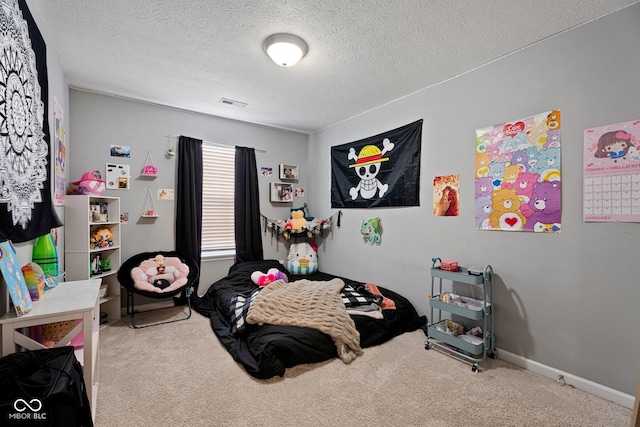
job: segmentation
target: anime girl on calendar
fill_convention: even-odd
[[[627,155],[631,147],[635,147],[632,151],[634,154],[636,150],[635,146],[632,142],[635,138],[629,133],[623,130],[616,130],[602,134],[599,139],[597,144],[597,148],[593,155],[597,158],[609,158],[615,162],[619,159],[624,159]]]

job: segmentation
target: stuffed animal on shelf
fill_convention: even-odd
[[[106,228],[102,228],[95,230],[90,240],[90,244],[95,248],[105,248],[113,245],[113,234],[110,229]]]
[[[288,284],[288,279],[287,275],[276,268],[270,268],[266,274],[260,271],[256,271],[251,274],[251,278],[253,283],[261,287],[264,287],[277,280],[283,280]]]

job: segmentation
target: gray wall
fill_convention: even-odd
[[[421,207],[367,210],[343,209],[342,227],[320,246],[320,263],[323,270],[361,280],[372,281],[406,295],[422,314],[428,314],[429,272],[432,257],[457,260],[464,266],[492,264],[495,272],[496,346],[529,359],[632,395],[635,391],[640,355],[640,309],[640,288],[637,275],[639,223],[585,223],[582,219],[582,169],[583,129],[640,118],[640,87],[638,83],[640,32],[640,4],[631,7],[541,42],[483,67],[314,134],[310,138],[310,208],[328,216],[336,211],[330,209],[330,147],[370,136],[424,118],[421,167]],[[562,113],[562,169],[563,205],[561,234],[514,233],[474,230],[474,138],[476,129],[558,108]],[[460,217],[432,217],[431,206],[433,177],[460,173]],[[360,220],[379,215],[383,227],[382,244],[378,247],[363,244],[359,231]]]
[[[159,188],[175,189],[176,162],[178,157],[167,158],[165,154],[170,143],[176,148],[175,138],[170,139],[167,135],[184,135],[219,144],[244,146],[256,148],[257,167],[265,166],[273,168],[275,174],[270,178],[260,178],[261,213],[269,217],[288,217],[291,204],[273,204],[269,202],[269,182],[278,181],[277,172],[279,163],[299,165],[299,181],[295,184],[304,187],[307,182],[308,171],[306,166],[307,136],[303,134],[210,116],[72,89],[70,93],[71,115],[70,123],[71,143],[69,151],[69,181],[76,181],[85,171],[100,170],[104,175],[106,163],[130,164],[131,180],[131,190],[107,190],[104,195],[121,197],[121,211],[129,213],[129,223],[122,226],[122,261],[137,253],[149,251],[174,249],[175,212],[176,208],[174,201],[154,200],[159,213],[159,218],[153,219],[140,217],[149,186],[154,196]],[[203,260],[199,293],[204,292],[209,285],[226,274],[233,261],[227,258],[215,260]],[[264,235],[265,257],[279,259],[286,257],[282,244],[271,245],[269,237]],[[147,150],[151,151],[152,159],[158,170],[158,178],[139,177],[147,156]],[[110,144],[117,144],[131,147],[131,158],[110,157]]]

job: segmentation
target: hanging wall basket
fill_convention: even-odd
[[[147,218],[155,218],[159,216],[150,187],[147,188],[147,194],[145,202],[141,216]]]
[[[142,175],[145,176],[157,176],[157,169],[153,161],[150,150],[148,150],[145,166],[143,168]]]

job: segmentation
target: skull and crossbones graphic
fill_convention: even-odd
[[[355,160],[354,164],[349,165],[349,168],[355,168],[356,173],[361,180],[356,187],[350,188],[349,193],[352,199],[355,200],[359,193],[363,199],[372,199],[378,191],[378,197],[382,197],[388,191],[388,184],[381,183],[376,177],[379,173],[382,162],[388,161],[389,157],[382,157],[394,148],[394,144],[386,137],[383,141],[383,148],[381,151],[376,145],[367,145],[362,148],[357,156],[353,147],[349,149],[348,160]]]

